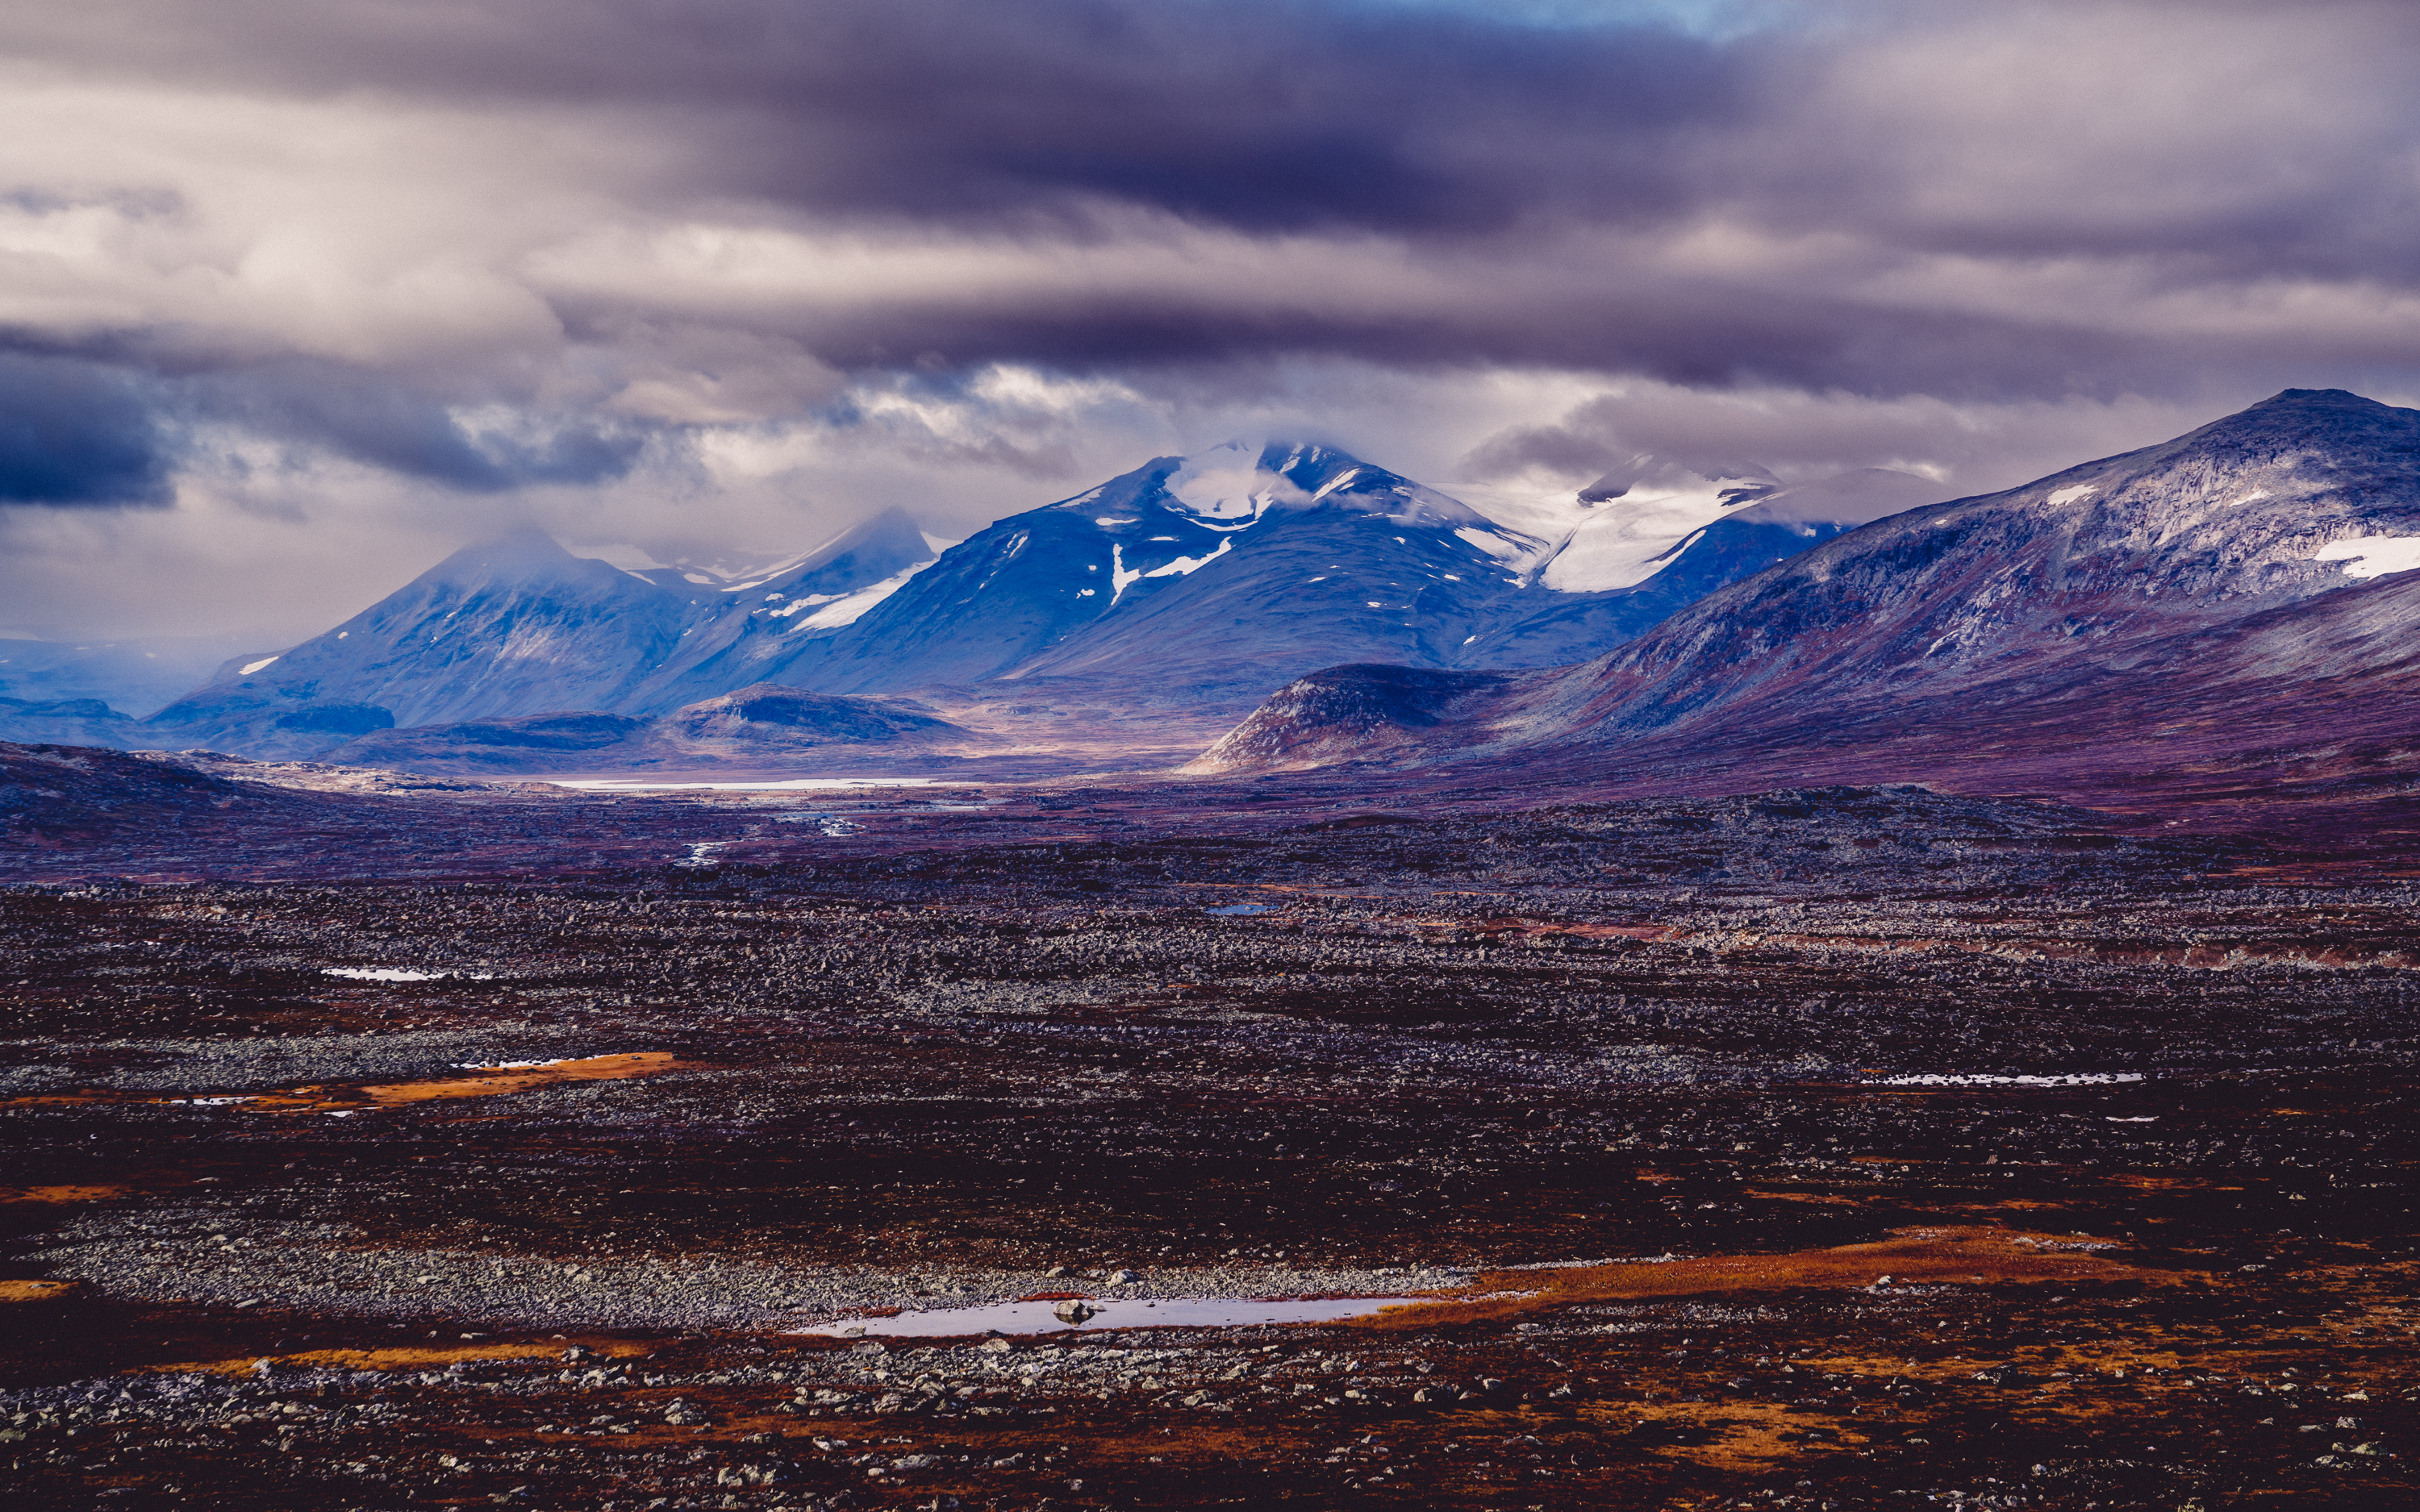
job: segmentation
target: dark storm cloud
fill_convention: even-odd
[[[325,364],[287,363],[263,371],[211,376],[193,381],[185,390],[189,409],[198,418],[233,425],[251,435],[313,449],[465,492],[495,492],[533,484],[594,484],[628,472],[645,444],[644,428],[626,422],[599,422],[590,417],[516,417],[510,431],[475,431],[443,405],[373,372],[350,371]]]
[[[72,360],[0,354],[0,503],[83,506],[164,503],[168,498],[169,454],[152,405],[138,380],[102,366]]]
[[[1403,231],[1497,227],[1559,207],[1615,215],[1650,211],[1691,197],[1669,150],[1679,134],[1733,115],[1745,105],[1746,58],[1650,19],[1585,29],[1538,27],[1442,11],[1249,0],[1136,4],[1068,0],[976,7],[951,0],[679,0],[675,3],[261,4],[229,0],[201,12],[177,3],[109,5],[27,26],[57,52],[120,68],[136,59],[162,75],[286,91],[375,90],[411,98],[622,111],[686,147],[673,177],[691,193],[749,193],[806,209],[901,213],[955,223],[1066,211],[1075,198],[1107,198],[1256,231],[1351,224]]]
[[[1694,31],[1652,4],[1554,7],[1555,25],[1491,7],[1270,0],[1032,0],[1005,7],[922,0],[223,0],[24,7],[1,24],[23,125],[1,158],[0,222],[0,323],[51,348],[197,375],[213,418],[465,491],[616,477],[654,430],[824,417],[851,373],[1014,364],[1140,384],[1225,370],[1244,395],[1274,358],[1344,358],[1414,372],[1545,367],[1723,391],[1748,386],[1971,403],[2251,392],[2307,383],[2390,386],[2420,369],[2419,7],[2361,0],[2014,0],[1993,8],[1871,0],[1736,5],[1728,31]],[[274,376],[318,365],[342,379],[295,386]]]

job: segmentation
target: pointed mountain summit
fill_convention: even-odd
[[[1165,456],[1070,499],[1001,520],[953,549],[841,638],[776,675],[783,681],[853,693],[1038,677],[1173,678],[1185,683],[1269,685],[1272,665],[1291,671],[1340,644],[1429,659],[1450,656],[1478,624],[1459,601],[1483,598],[1543,543],[1501,530],[1471,507],[1332,448],[1308,444],[1227,445],[1190,458]]]
[[[776,568],[721,587],[705,605],[706,615],[661,665],[650,670],[632,690],[628,702],[631,712],[656,715],[760,682],[777,681],[770,672],[814,657],[809,649],[841,634],[939,557],[943,544],[926,535],[906,512],[892,506],[848,529],[823,546]]]

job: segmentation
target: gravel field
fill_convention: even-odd
[[[0,1137],[7,1141],[0,1460],[13,1505],[564,1508],[1381,1506],[2379,1506],[2410,1497],[2420,1230],[2412,1215],[2420,901],[2382,823],[2374,846],[1911,788],[1802,790],[1733,799],[1585,802],[1390,792],[1382,810],[1310,785],[1025,788],[851,798],[838,833],[781,819],[799,804],[326,787],[305,772],[281,796],[340,829],[378,804],[402,854],[377,877],[185,833],[182,876],[101,863],[0,889]],[[1039,1334],[847,1337],[810,1326],[1029,1299],[1102,1309]],[[1171,1327],[1141,1301],[1406,1297],[1429,1303],[1333,1322]],[[442,876],[428,837],[507,815]]]

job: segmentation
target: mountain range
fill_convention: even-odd
[[[2350,774],[2392,765],[2420,736],[2413,630],[2420,627],[2420,414],[2338,391],[2291,390],[2174,440],[2079,466],[2000,493],[1925,506],[1867,524],[1702,597],[1642,636],[1573,667],[1481,674],[1370,665],[1326,670],[1282,689],[1189,768],[1224,773],[1377,760],[1414,764],[1479,760],[1658,760],[1706,766],[1746,759],[1760,779],[1804,774],[1817,758],[1832,775],[1912,774],[1995,764],[2010,774],[2078,766]]]
[[[348,622],[281,654],[233,657],[201,686],[141,722],[94,699],[0,695],[0,737],[485,773],[950,761],[1050,745],[1017,720],[1049,713],[1163,748],[1226,732],[1184,770],[1220,775],[1352,764],[1556,765],[1634,787],[1923,778],[1952,771],[2010,790],[2075,774],[2246,795],[2282,784],[2397,782],[2420,739],[2420,661],[2411,653],[2420,589],[2420,414],[2340,391],[2291,390],[2181,437],[1991,494],[1937,502],[1924,479],[1870,471],[1789,487],[1752,469],[1712,473],[1641,455],[1560,504],[1495,499],[1483,509],[1323,445],[1232,445],[1145,466],[950,545],[891,511],[799,557],[751,574],[576,557],[535,531],[470,546]]]
[[[1288,680],[1345,658],[1438,667],[1533,668],[1572,662],[1631,638],[1709,592],[1938,490],[1913,475],[1871,470],[1789,488],[1765,473],[1714,478],[1649,456],[1556,512],[1529,510],[1525,530],[1401,475],[1320,444],[1227,445],[1190,457],[1164,456],[1069,499],[1007,517],[954,546],[928,536],[904,513],[887,511],[797,560],[748,576],[576,557],[538,531],[520,530],[464,548],[355,617],[284,653],[237,658],[140,724],[101,709],[76,713],[94,743],[220,749],[256,758],[368,758],[373,751],[492,769],[519,759],[547,765],[567,751],[657,763],[680,747],[669,733],[627,725],[561,723],[570,714],[659,723],[746,688],[892,702],[901,720],[934,717],[929,696],[1021,688],[1043,700],[1070,690],[1144,718],[1172,704],[1236,718]],[[0,737],[26,739],[25,723],[0,707]]]

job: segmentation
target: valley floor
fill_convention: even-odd
[[[0,1478],[12,1506],[1082,1507],[2375,1507],[2411,1501],[2419,1386],[2419,920],[2384,808],[2332,816],[2310,835],[1890,788],[1635,801],[1320,784],[968,787],[609,797],[502,790],[368,793],[290,773],[292,802],[240,824],[204,805],[145,828],[51,829],[0,854]],[[1409,1298],[1340,1322],[1167,1327],[1186,1298]],[[1100,1311],[1047,1332],[916,1334],[941,1308],[1083,1298]]]

